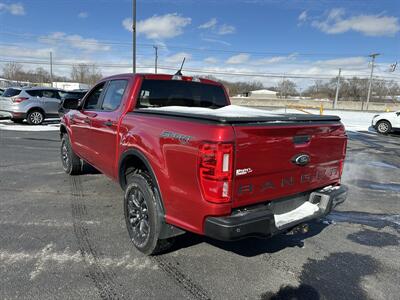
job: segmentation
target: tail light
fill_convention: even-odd
[[[12,101],[15,103],[22,103],[20,102],[30,99],[26,97],[15,97],[17,98],[12,98]]]
[[[231,201],[233,165],[233,144],[215,143],[206,143],[201,146],[199,150],[199,178],[203,194],[206,200],[213,203],[227,203]]]

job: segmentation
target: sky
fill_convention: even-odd
[[[184,74],[212,75],[229,80],[256,80],[272,86],[284,78],[292,78],[302,85],[312,80],[337,76],[338,69],[342,67],[342,75],[367,77],[370,71],[369,54],[377,52],[376,76],[400,80],[399,68],[390,73],[390,65],[400,61],[400,0],[354,0],[322,1],[290,0],[286,1],[266,0],[137,0],[137,64],[139,72],[154,72],[154,46],[158,47],[159,72],[172,73],[179,68],[182,58],[186,58]],[[95,63],[104,75],[131,72],[132,0],[0,0],[0,66],[8,61],[22,61],[26,70],[41,66],[48,69],[49,52],[53,53],[55,74],[69,76],[72,63]]]

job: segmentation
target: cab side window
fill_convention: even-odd
[[[35,97],[42,97],[42,90],[28,90],[26,91],[30,96]]]
[[[96,109],[99,108],[100,100],[102,94],[105,86],[105,82],[103,82],[96,86],[91,92],[86,99],[84,105],[84,109],[88,109],[88,110],[92,109]]]
[[[126,89],[128,82],[127,80],[113,80],[109,82],[104,98],[102,106],[102,109],[108,111],[112,111],[118,108],[120,105]]]

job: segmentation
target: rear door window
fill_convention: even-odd
[[[42,97],[42,90],[26,90],[26,94],[27,92],[30,96],[35,97]]]
[[[128,82],[127,80],[113,80],[109,82],[104,98],[103,102],[102,107],[103,110],[112,111],[118,108],[119,107],[126,89]]]
[[[20,89],[8,88],[4,91],[4,92],[2,96],[5,97],[11,97],[19,95],[21,91]]]
[[[48,98],[50,98],[61,99],[59,94],[58,91],[52,90],[43,90],[42,92],[42,96]]]

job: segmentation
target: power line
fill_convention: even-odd
[[[276,73],[261,73],[239,72],[218,71],[216,70],[207,69],[185,68],[185,72],[190,73],[208,74],[213,75],[235,76],[254,77],[277,78],[282,78],[282,74]],[[70,63],[53,61],[53,65],[64,66],[73,66],[80,63],[89,64],[93,64],[99,67],[108,68],[130,68],[133,66],[130,64],[104,63],[100,64],[84,61],[82,62]],[[285,78],[310,79],[324,79],[329,80],[335,77],[334,75],[326,74],[318,74],[314,75],[304,74],[289,74],[285,73]],[[26,64],[30,64],[39,65],[48,64],[48,61],[30,60],[9,60],[0,58],[0,62],[5,62],[7,63],[12,62]],[[159,69],[170,71],[175,71],[178,69],[173,66],[163,66],[159,65],[158,68]],[[142,69],[153,69],[155,65],[138,65],[137,68]],[[375,78],[382,79],[393,79],[400,80],[400,78],[395,77],[381,76],[375,76]],[[359,74],[350,74],[346,75],[341,75],[341,78],[349,78],[359,76]]]
[[[328,56],[332,57],[355,56],[362,56],[366,57],[369,55],[365,53],[335,53],[313,52],[303,52],[303,53],[294,51],[290,52],[267,52],[263,51],[233,50],[221,49],[205,48],[200,48],[176,45],[169,45],[157,44],[158,47],[164,49],[173,49],[188,50],[192,51],[216,53],[239,54],[249,54],[257,56],[282,56],[286,55],[301,56]],[[91,41],[90,42],[91,38],[82,38],[82,40],[71,40],[67,35],[64,37],[60,37],[40,35],[28,33],[16,33],[12,32],[0,31],[1,34],[3,34],[26,38],[27,37],[38,38],[39,42],[42,41],[66,41],[75,42],[84,45],[106,45],[111,46],[115,45],[126,46],[132,47],[132,43],[128,42],[118,41],[113,41],[101,40]],[[137,43],[138,46],[151,47],[155,44],[145,43]],[[385,53],[385,56],[397,56],[397,54]]]

